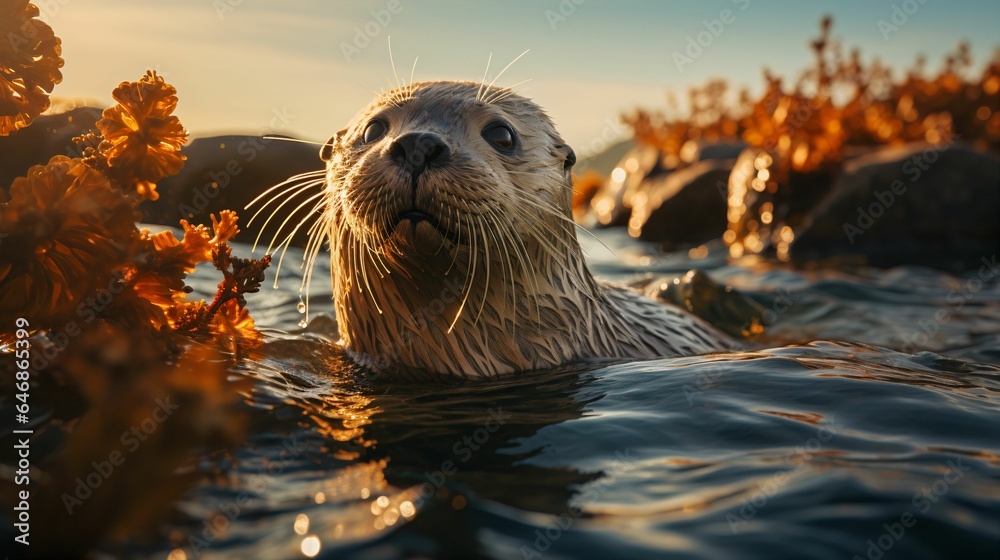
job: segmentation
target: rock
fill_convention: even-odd
[[[830,163],[807,173],[787,171],[775,153],[758,148],[747,148],[738,157],[728,181],[727,216],[728,226],[723,238],[729,247],[731,256],[738,258],[745,253],[775,253],[780,260],[788,260],[791,243],[803,223],[830,189],[840,168],[838,164]]]
[[[31,166],[45,164],[55,155],[64,155],[77,158],[81,152],[72,139],[93,129],[97,120],[101,119],[102,109],[90,107],[78,107],[59,114],[41,115],[34,120],[31,125],[7,136],[0,136],[0,186],[7,188],[15,178],[23,176]]]
[[[280,200],[268,207],[249,229],[247,225],[259,205],[247,211],[243,208],[260,193],[293,175],[324,168],[317,145],[264,139],[251,136],[222,136],[193,140],[182,149],[188,159],[181,173],[158,182],[159,200],[145,202],[139,206],[145,222],[176,227],[182,218],[198,223],[210,223],[209,214],[225,209],[235,210],[241,216],[239,241],[253,241],[270,211],[278,206]],[[0,137],[0,186],[7,188],[16,177],[23,176],[31,166],[47,163],[54,155],[80,156],[80,150],[71,138],[93,130],[102,113],[101,108],[79,107],[62,113],[40,116],[29,126],[6,137]],[[278,224],[307,197],[299,196],[296,200],[283,207],[272,221],[263,239],[269,240]],[[292,242],[304,244],[306,228],[302,227]],[[278,198],[285,189],[269,195],[268,199]],[[305,208],[296,215],[306,216]]]
[[[765,310],[756,302],[731,287],[713,280],[706,274],[698,270],[691,270],[683,276],[669,280],[663,278],[642,280],[633,284],[633,288],[652,298],[676,305],[705,320],[717,328],[734,337],[752,339],[760,335],[767,323]]]
[[[678,245],[697,245],[720,237],[727,228],[726,211],[727,182],[735,160],[713,160],[709,159],[677,171],[648,178],[631,200],[632,211],[629,223],[629,234],[642,240],[666,243],[670,247]]]
[[[960,144],[938,146],[921,143],[883,150],[848,161],[829,194],[817,206],[792,246],[794,259],[858,258],[877,266],[917,264],[946,268],[978,266],[980,259],[1000,252],[1000,157]]]
[[[682,162],[689,163],[693,163],[710,160],[732,160],[737,158],[749,146],[744,142],[737,139],[725,141],[688,140],[682,147],[679,155]]]
[[[636,145],[624,155],[602,187],[592,199],[590,204],[596,219],[596,227],[626,226],[630,224],[630,218],[633,208],[632,199],[651,183],[647,181],[656,177],[661,178],[684,165],[711,160],[736,158],[745,146],[742,142],[735,140],[723,142],[690,141],[685,144],[680,157],[670,154],[665,154],[655,147],[641,144]]]
[[[664,172],[663,158],[659,150],[653,147],[640,144],[631,149],[620,161],[590,203],[597,219],[597,226],[604,227],[623,226],[627,225],[631,209],[628,200],[637,190],[642,181],[654,174]]]
[[[289,185],[273,192],[248,210],[244,209],[246,205],[264,191],[296,174],[325,169],[319,157],[319,145],[263,139],[255,136],[220,136],[193,140],[182,150],[188,159],[180,174],[160,180],[157,187],[160,197],[157,201],[147,201],[140,205],[144,221],[175,226],[182,217],[194,223],[210,223],[209,214],[229,208],[241,216],[238,241],[253,242],[268,216],[283,202],[293,185]],[[302,202],[321,188],[315,185],[278,210],[261,239],[269,242],[279,224]],[[250,219],[263,203],[278,198],[262,212],[249,228]],[[292,241],[303,246],[308,227],[303,226]],[[300,219],[293,219],[279,238],[283,238]],[[311,205],[295,213],[298,218],[305,218]]]
[[[582,150],[578,153],[579,159],[573,168],[573,172],[581,174],[590,171],[598,173],[604,176],[608,176],[625,155],[636,146],[636,142],[630,138],[626,138],[613,144],[598,152],[585,156],[582,155]]]

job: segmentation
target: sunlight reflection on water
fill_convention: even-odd
[[[911,354],[872,346],[827,342],[713,356],[677,358],[617,365],[578,365],[483,383],[395,383],[387,379],[367,380],[327,341],[329,333],[280,335],[253,355],[240,373],[255,379],[256,428],[237,457],[230,487],[204,486],[190,495],[183,506],[191,521],[176,527],[183,533],[195,532],[239,492],[249,490],[252,497],[207,550],[222,556],[313,557],[533,557],[537,554],[579,558],[642,557],[667,554],[683,558],[864,557],[870,543],[888,544],[900,558],[947,557],[961,541],[964,557],[987,557],[1000,543],[1000,445],[994,433],[1000,422],[1000,367],[963,360],[1000,363],[997,323],[1000,291],[994,282],[971,294],[961,311],[948,306],[947,295],[963,288],[963,280],[925,269],[843,272],[800,272],[787,268],[729,265],[711,255],[694,263],[685,255],[654,256],[632,242],[602,234],[602,242],[623,254],[624,265],[594,240],[581,237],[596,273],[620,280],[639,273],[681,274],[694,265],[707,266],[714,277],[737,286],[767,308],[784,292],[791,299],[758,349],[817,338],[855,340],[902,347],[939,308],[953,313]],[[255,294],[258,326],[294,329],[298,286],[292,272],[278,290]],[[329,290],[322,286],[313,297],[312,309],[329,308]],[[884,536],[902,518],[914,524]]]

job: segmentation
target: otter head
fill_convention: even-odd
[[[563,322],[579,322],[579,317],[565,317],[565,299],[593,298],[597,289],[584,264],[571,217],[573,150],[564,143],[546,114],[533,102],[512,92],[469,82],[426,82],[394,90],[378,97],[322,148],[321,156],[327,163],[324,218],[318,231],[330,240],[337,318],[344,344],[364,362],[377,367],[424,370],[468,376],[482,376],[562,362],[573,353],[571,342],[552,340],[539,352],[537,343],[573,330]]]

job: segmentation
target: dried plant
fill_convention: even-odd
[[[0,316],[27,318],[32,352],[30,429],[47,444],[32,448],[32,510],[49,521],[32,536],[33,551],[41,555],[80,557],[110,539],[132,537],[148,529],[197,478],[199,456],[236,444],[242,439],[245,382],[233,380],[228,367],[242,348],[259,344],[261,338],[246,307],[245,294],[257,292],[271,258],[245,259],[234,256],[228,242],[239,231],[237,214],[228,210],[212,216],[212,228],[181,221],[182,237],[171,231],[155,233],[136,227],[138,203],[156,198],[155,182],[180,171],[185,159],[180,150],[188,134],[173,113],[177,103],[176,90],[152,71],[136,82],[122,82],[112,93],[118,104],[105,110],[96,130],[78,138],[83,158],[55,157],[0,190]],[[59,40],[37,19],[38,9],[28,3],[0,0],[0,34],[36,27],[29,50],[8,51],[0,40],[0,134],[25,126],[49,104],[47,94],[60,78]],[[185,279],[202,262],[211,262],[223,277],[212,302],[192,301]],[[0,405],[13,406],[14,359],[0,361]],[[91,478],[95,464],[105,465],[115,453],[126,458],[95,488],[78,490],[78,481]],[[156,419],[155,429],[133,447],[122,448],[125,432]],[[0,354],[13,351],[15,320],[0,325]],[[0,481],[6,500],[17,495],[10,481]],[[173,403],[165,416],[151,411],[156,403]]]
[[[891,70],[876,60],[866,63],[857,49],[845,56],[841,45],[831,37],[833,21],[829,15],[821,20],[819,37],[809,44],[816,58],[813,66],[802,72],[791,87],[786,87],[782,79],[766,69],[764,73],[765,89],[758,99],[753,99],[743,90],[735,103],[728,100],[726,82],[716,81],[690,91],[690,112],[686,117],[668,116],[668,112],[638,109],[625,117],[637,141],[657,147],[667,155],[679,155],[687,141],[741,138],[750,145],[771,152],[784,171],[807,173],[842,161],[847,146],[873,146],[917,141],[942,142],[954,134],[982,149],[1000,151],[1000,50],[996,51],[980,76],[973,74],[971,53],[967,43],[961,43],[936,76],[926,77],[923,58],[905,76],[894,80]]]
[[[0,136],[7,135],[27,125],[49,107],[49,96],[55,85],[62,81],[61,67],[63,63],[60,38],[56,37],[50,26],[38,19],[40,9],[26,0],[0,0],[0,83]]]

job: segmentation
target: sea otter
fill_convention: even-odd
[[[342,346],[363,367],[386,374],[428,373],[470,378],[486,378],[594,359],[644,359],[725,351],[732,341],[698,318],[630,290],[597,281],[588,270],[571,215],[573,153],[539,105],[512,91],[470,82],[419,82],[381,94],[321,148],[321,158],[327,162],[320,219],[312,229],[306,252],[308,262],[329,242],[336,315]]]

